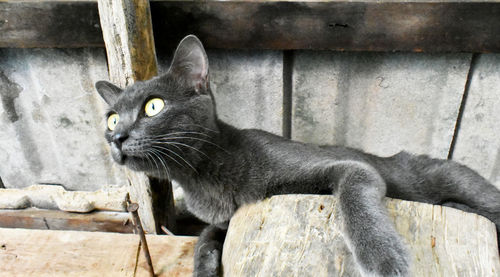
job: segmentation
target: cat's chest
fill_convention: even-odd
[[[232,190],[225,184],[212,180],[201,178],[181,178],[176,181],[180,184],[184,191],[187,206],[189,211],[202,220],[208,223],[217,224],[227,222],[232,216],[237,208],[236,204],[234,200]]]

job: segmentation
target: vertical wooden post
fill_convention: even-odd
[[[134,83],[134,81],[150,79],[157,74],[157,65],[149,2],[148,0],[98,0],[98,6],[101,25],[107,53],[110,81],[123,88]],[[174,228],[172,217],[174,216],[173,205],[157,205],[161,211],[155,211],[155,204],[159,201],[153,201],[153,193],[155,198],[167,202],[173,203],[171,184],[167,182],[150,179],[144,174],[127,170],[127,175],[129,180],[131,200],[140,204],[139,212],[144,229],[149,233],[159,232],[159,225],[163,224],[170,229]],[[170,211],[162,211],[166,207],[170,207]]]

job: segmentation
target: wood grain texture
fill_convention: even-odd
[[[0,227],[5,228],[13,228],[63,230],[93,231],[127,233],[132,233],[134,229],[128,213],[120,212],[96,212],[84,214],[78,213],[72,213],[54,210],[45,210],[33,208],[19,210],[0,210]]]
[[[108,60],[111,81],[122,88],[132,84],[135,81],[147,80],[157,75],[157,68],[156,55],[151,22],[151,17],[149,5],[149,1],[141,0],[122,0],[118,1],[104,0],[98,0],[99,11]]]
[[[247,0],[225,1],[212,0],[206,1],[170,1],[151,1],[153,22],[158,45],[173,47],[186,34],[196,34],[210,48],[299,49],[326,49],[352,51],[365,51],[462,52],[500,52],[500,4],[496,1],[395,1],[391,0],[379,1],[261,1]],[[0,1],[0,47],[65,47],[102,46],[95,1],[39,1],[31,0],[19,5],[13,1]],[[39,20],[26,20],[30,18]]]
[[[147,276],[143,270],[142,253],[138,253],[139,249],[139,236],[131,234],[124,234],[93,232],[56,231],[29,230],[23,229],[6,229],[0,228],[0,267],[2,271],[2,276]],[[154,236],[148,235],[147,240],[151,241],[150,248],[157,276],[167,277],[174,276],[191,276],[193,265],[193,249],[197,238],[191,237],[180,237]]]
[[[30,48],[35,47],[101,47],[104,45],[100,25],[96,1],[6,1],[2,0],[0,3],[0,47]]]
[[[358,267],[342,235],[342,221],[337,200],[334,196],[302,195],[275,196],[261,202],[240,208],[231,220],[223,250],[223,266],[225,275],[231,276],[360,276]],[[396,228],[408,246],[412,260],[411,270],[412,276],[497,276],[500,271],[500,264],[494,224],[485,218],[474,214],[467,213],[451,208],[406,201],[387,199],[386,204],[391,218],[395,223]]]
[[[111,82],[123,88],[132,84],[137,81],[150,79],[157,74],[157,65],[149,5],[149,1],[143,0],[122,0],[118,1],[108,0],[99,0],[98,5],[101,22],[108,60],[109,74]],[[152,197],[151,180],[144,174],[127,170],[127,175],[130,185],[131,199],[139,204],[139,213],[144,229],[149,233],[160,232],[156,221],[163,221],[155,218],[155,209]],[[165,189],[170,193],[165,197],[165,201],[171,200],[171,185]],[[166,226],[172,229],[173,226]]]

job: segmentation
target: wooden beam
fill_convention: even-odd
[[[139,252],[139,236],[132,234],[41,230],[9,229],[0,228],[0,265],[2,276],[147,276],[143,255]],[[161,277],[179,276],[192,276],[195,237],[159,236],[147,235],[148,241],[156,276]]]
[[[134,81],[147,80],[157,75],[157,65],[155,48],[152,27],[149,1],[143,0],[120,0],[116,1],[108,0],[99,0],[98,4],[101,23],[108,59],[108,64],[110,76],[110,80],[117,85],[124,87],[131,85]]]
[[[124,212],[96,212],[83,214],[81,213],[72,213],[55,210],[45,210],[33,208],[19,210],[0,210],[0,227],[5,228],[47,229],[56,230],[69,230],[92,231],[110,232],[129,233],[133,233],[133,226],[128,213]]]
[[[338,198],[330,195],[280,195],[240,208],[231,219],[222,253],[222,266],[225,276],[309,276],[313,271],[315,276],[364,276],[350,249],[347,239],[343,234],[343,218]],[[452,208],[387,198],[385,204],[390,218],[407,247],[410,260],[410,276],[497,276],[500,271],[500,261],[497,243],[495,224],[484,217]],[[391,252],[387,249],[387,258]]]
[[[207,47],[234,48],[303,49],[323,49],[347,51],[396,51],[431,52],[454,51],[479,52],[500,52],[500,2],[474,2],[470,1],[448,2],[433,1],[419,2],[395,1],[391,0],[381,1],[263,1],[223,1],[162,1],[152,4],[153,18],[156,31],[163,31],[161,36],[157,35],[157,40],[161,44],[177,41],[187,33],[195,33]]]
[[[102,32],[100,26],[96,1],[10,1],[0,0],[0,47],[30,48],[33,47],[103,47]]]
[[[472,0],[451,2],[437,1],[408,2],[404,0],[360,1],[261,1],[247,0],[225,1],[214,0],[200,1],[188,1],[157,0],[151,2],[152,17],[158,46],[174,48],[176,43],[187,34],[196,34],[208,48],[293,49],[325,49],[351,51],[471,52],[500,52],[500,2],[493,0],[477,2]],[[103,45],[97,13],[96,1],[89,0],[83,1],[56,0],[48,1],[32,0],[23,2],[6,0],[0,2],[0,47],[75,47]]]
[[[110,80],[121,87],[125,87],[138,80],[148,80],[157,74],[157,65],[149,4],[148,0],[98,0],[99,11],[108,60]],[[150,233],[160,232],[160,225],[165,224],[168,229],[173,230],[175,213],[173,206],[172,188],[170,182],[150,179],[144,174],[127,170],[130,185],[131,199],[139,204],[139,212],[144,229]],[[159,198],[163,201],[153,201]]]

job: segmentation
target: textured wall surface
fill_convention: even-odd
[[[471,54],[363,53],[353,53],[297,51],[294,55],[291,99],[291,113],[292,139],[325,144],[341,144],[357,147],[376,154],[389,155],[404,149],[417,153],[426,153],[436,157],[446,158],[451,144],[471,61]],[[105,53],[102,49],[0,49],[0,175],[6,187],[23,187],[38,183],[59,183],[71,189],[94,190],[104,186],[124,184],[125,178],[120,169],[112,163],[103,137],[105,104],[96,94],[93,85],[96,80],[107,78]],[[222,119],[241,128],[258,128],[282,134],[285,97],[283,74],[285,69],[283,53],[279,51],[233,51],[209,50],[211,80],[219,114]],[[499,139],[497,134],[499,118],[496,108],[500,103],[500,54],[479,55],[472,74],[470,89],[455,147],[454,158],[471,166],[500,187]],[[158,53],[160,72],[166,72],[171,52]]]
[[[500,114],[499,110],[500,104],[500,54],[485,54],[479,56],[477,63],[472,75],[470,89],[467,99],[453,158],[465,164],[478,171],[483,176],[491,181],[500,189]]]
[[[281,51],[234,51],[208,50],[207,54],[209,58],[210,78],[212,91],[216,100],[218,114],[221,119],[239,128],[259,128],[280,135],[282,134],[282,125],[283,103],[282,93],[283,89],[282,73],[283,69],[282,55]],[[158,57],[160,66],[159,73],[165,73],[168,69],[171,58],[170,53],[159,52]]]
[[[97,49],[0,49],[0,93],[2,104],[0,108],[0,175],[6,187],[24,187],[39,183],[52,183],[61,184],[71,190],[93,190],[109,185],[125,185],[124,177],[119,169],[111,162],[108,147],[103,138],[105,106],[103,102],[94,90],[94,83],[98,80],[108,78],[104,50]]]
[[[297,52],[295,59],[293,81],[292,137],[298,140],[323,144],[332,144],[347,145],[380,155],[392,155],[404,149],[419,154],[429,154],[436,157],[446,158],[451,143],[471,57],[471,54],[453,54],[437,55],[419,54],[351,53],[317,52]]]

